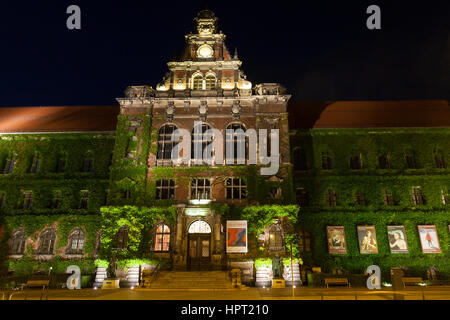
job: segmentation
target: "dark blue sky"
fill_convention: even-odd
[[[293,100],[383,100],[448,99],[450,90],[450,10],[449,1],[298,1],[209,1],[209,7],[219,18],[219,27],[227,36],[227,45],[232,53],[237,46],[248,79],[254,83],[267,82],[281,82],[293,96]],[[116,104],[115,98],[122,96],[126,86],[144,84],[156,86],[166,71],[166,63],[184,48],[184,35],[193,30],[193,19],[199,10],[205,8],[205,1],[78,1],[3,1],[0,10],[0,31],[1,45],[0,80],[1,106],[66,105],[105,105]],[[66,8],[71,4],[80,5],[82,13],[82,28],[79,32],[66,29]],[[382,11],[382,30],[371,31],[366,28],[366,7],[371,4],[378,4]]]

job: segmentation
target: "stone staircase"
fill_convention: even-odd
[[[231,289],[232,287],[231,279],[227,271],[159,271],[149,288],[154,289]]]

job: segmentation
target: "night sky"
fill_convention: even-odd
[[[236,46],[248,80],[255,84],[263,82],[278,82],[286,86],[295,101],[352,100],[394,100],[449,99],[450,77],[450,1],[270,1],[258,1],[246,2],[242,1],[208,1],[208,7],[219,17],[219,27],[227,36],[227,46],[232,54]],[[115,97],[121,97],[126,86],[146,84],[155,87],[167,70],[166,63],[184,50],[184,34],[193,31],[193,19],[200,10],[205,8],[206,1],[99,1],[3,1],[0,10],[0,29],[1,45],[0,80],[1,106],[102,105],[116,105]],[[372,4],[380,5],[382,13],[382,30],[368,30],[366,26],[366,8]],[[82,30],[67,30],[66,25],[66,9],[71,3],[81,6]]]

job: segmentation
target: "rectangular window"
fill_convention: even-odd
[[[174,199],[175,189],[175,181],[172,179],[164,179],[160,180],[156,180],[156,199],[159,200],[169,200]]]
[[[355,204],[358,206],[363,206],[367,203],[365,203],[364,195],[359,191],[358,190],[355,194]]]
[[[40,164],[40,158],[39,153],[35,153],[34,158],[33,156],[32,163],[30,169],[30,173],[35,174],[38,172]]]
[[[414,156],[410,155],[408,155],[404,158],[406,159],[406,164],[408,169],[416,169],[416,164]]]
[[[350,165],[351,169],[356,170],[362,169],[362,158],[361,154],[357,154],[359,155],[355,155],[350,158]]]
[[[436,154],[435,157],[436,168],[444,169],[447,168],[447,165],[445,160],[443,156],[441,155]]]
[[[83,171],[86,172],[93,172],[93,160],[88,158],[84,160]]]
[[[79,209],[88,209],[88,202],[89,194],[87,190],[84,190],[80,192],[80,205]]]
[[[191,199],[210,199],[211,192],[211,188],[210,179],[200,178],[198,179],[192,179],[191,184]]]
[[[24,194],[24,200],[23,209],[31,209],[32,207],[32,191],[25,191]]]
[[[423,205],[424,203],[424,199],[422,194],[422,190],[421,187],[413,187],[412,190],[412,200],[414,205]]]
[[[384,204],[388,206],[392,206],[394,205],[394,201],[392,193],[390,190],[383,190],[383,198]]]
[[[379,163],[379,168],[382,169],[390,169],[390,162],[389,155],[383,154],[381,155],[380,155],[378,159]]]
[[[296,196],[297,202],[300,207],[306,207],[308,204],[308,196],[306,190],[303,188],[298,188],[296,191]]]
[[[62,192],[59,190],[54,190],[53,194],[52,207],[53,209],[57,209],[61,207],[62,201]]]
[[[330,170],[332,169],[331,158],[328,152],[322,152],[322,169],[325,170]]]
[[[15,163],[15,156],[13,155],[11,155],[7,160],[5,164],[5,167],[3,173],[6,174],[11,174],[13,171]]]
[[[246,186],[242,179],[236,178],[230,178],[226,180],[226,195],[227,199],[245,199],[247,194],[247,191]]]
[[[58,159],[57,162],[56,172],[59,173],[63,173],[65,170],[66,164],[66,160],[62,157]]]
[[[326,205],[329,206],[336,206],[337,204],[337,196],[335,191],[331,189],[329,189],[326,194]]]

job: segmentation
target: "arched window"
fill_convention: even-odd
[[[447,168],[447,164],[443,155],[441,151],[439,150],[435,150],[434,155],[435,162],[436,166],[436,168],[444,169]]]
[[[160,223],[162,224],[157,225],[153,234],[153,251],[169,251],[170,243],[170,229],[166,224]]]
[[[350,157],[350,168],[354,170],[357,170],[362,169],[362,155],[360,154],[355,154]]]
[[[197,220],[191,224],[189,228],[188,233],[211,233],[211,229],[210,225],[206,222],[205,221]]]
[[[81,228],[76,228],[69,234],[68,243],[68,247],[66,253],[69,254],[82,254],[83,252],[84,245],[85,241],[85,234],[82,230]]]
[[[243,125],[238,123],[234,123],[227,126],[226,130],[226,143],[225,145],[227,149],[225,155],[228,159],[229,155],[232,156],[233,162],[228,164],[245,164],[247,159],[249,155],[248,149],[248,140],[245,134],[246,129]],[[227,130],[233,130],[231,134]]]
[[[67,154],[65,152],[61,152],[57,154],[56,166],[55,170],[57,173],[61,173],[65,171],[66,165]]]
[[[322,151],[322,169],[325,170],[331,170],[332,168],[332,159],[328,151],[324,151],[323,153]]]
[[[307,191],[303,188],[297,188],[296,192],[296,196],[297,202],[300,207],[304,207],[308,206],[308,196]]]
[[[283,238],[282,229],[280,224],[276,223],[269,227],[269,250],[274,251],[279,251],[284,250],[284,243]]]
[[[293,156],[293,160],[294,170],[307,170],[306,159],[306,155],[304,150],[300,148],[296,148],[294,151]]]
[[[203,77],[200,75],[195,75],[192,79],[192,90],[202,90],[203,88]]]
[[[201,166],[204,152],[208,144],[212,143],[212,137],[206,137],[205,132],[210,129],[210,125],[203,123],[195,125],[192,130],[191,143],[191,160],[193,160],[193,164],[200,164]]]
[[[229,199],[245,199],[247,195],[247,190],[246,185],[243,179],[237,178],[228,178],[226,181],[226,198]]]
[[[26,240],[25,233],[26,232],[22,229],[16,231],[12,234],[10,247],[9,248],[9,254],[12,255],[23,255],[25,248]]]
[[[205,85],[206,85],[205,89],[208,90],[214,90],[216,87],[216,77],[213,75],[210,74],[206,76],[205,81]]]
[[[176,143],[177,142],[172,141],[172,136],[173,132],[178,128],[174,125],[170,124],[167,124],[162,127],[161,127],[159,131],[158,142],[158,146],[157,159],[162,160],[171,160],[171,155],[173,147]],[[171,161],[170,164],[172,163]]]
[[[118,249],[123,250],[127,248],[127,245],[129,237],[128,235],[129,231],[129,227],[127,226],[124,226],[120,227],[116,235],[115,240],[115,248]]]
[[[15,157],[16,157],[15,153],[11,153],[6,160],[5,165],[3,172],[5,174],[10,174],[13,172],[15,163]]]
[[[53,254],[55,241],[56,241],[56,233],[54,229],[50,228],[42,232],[39,238],[39,244],[37,254],[45,255],[49,255]]]

